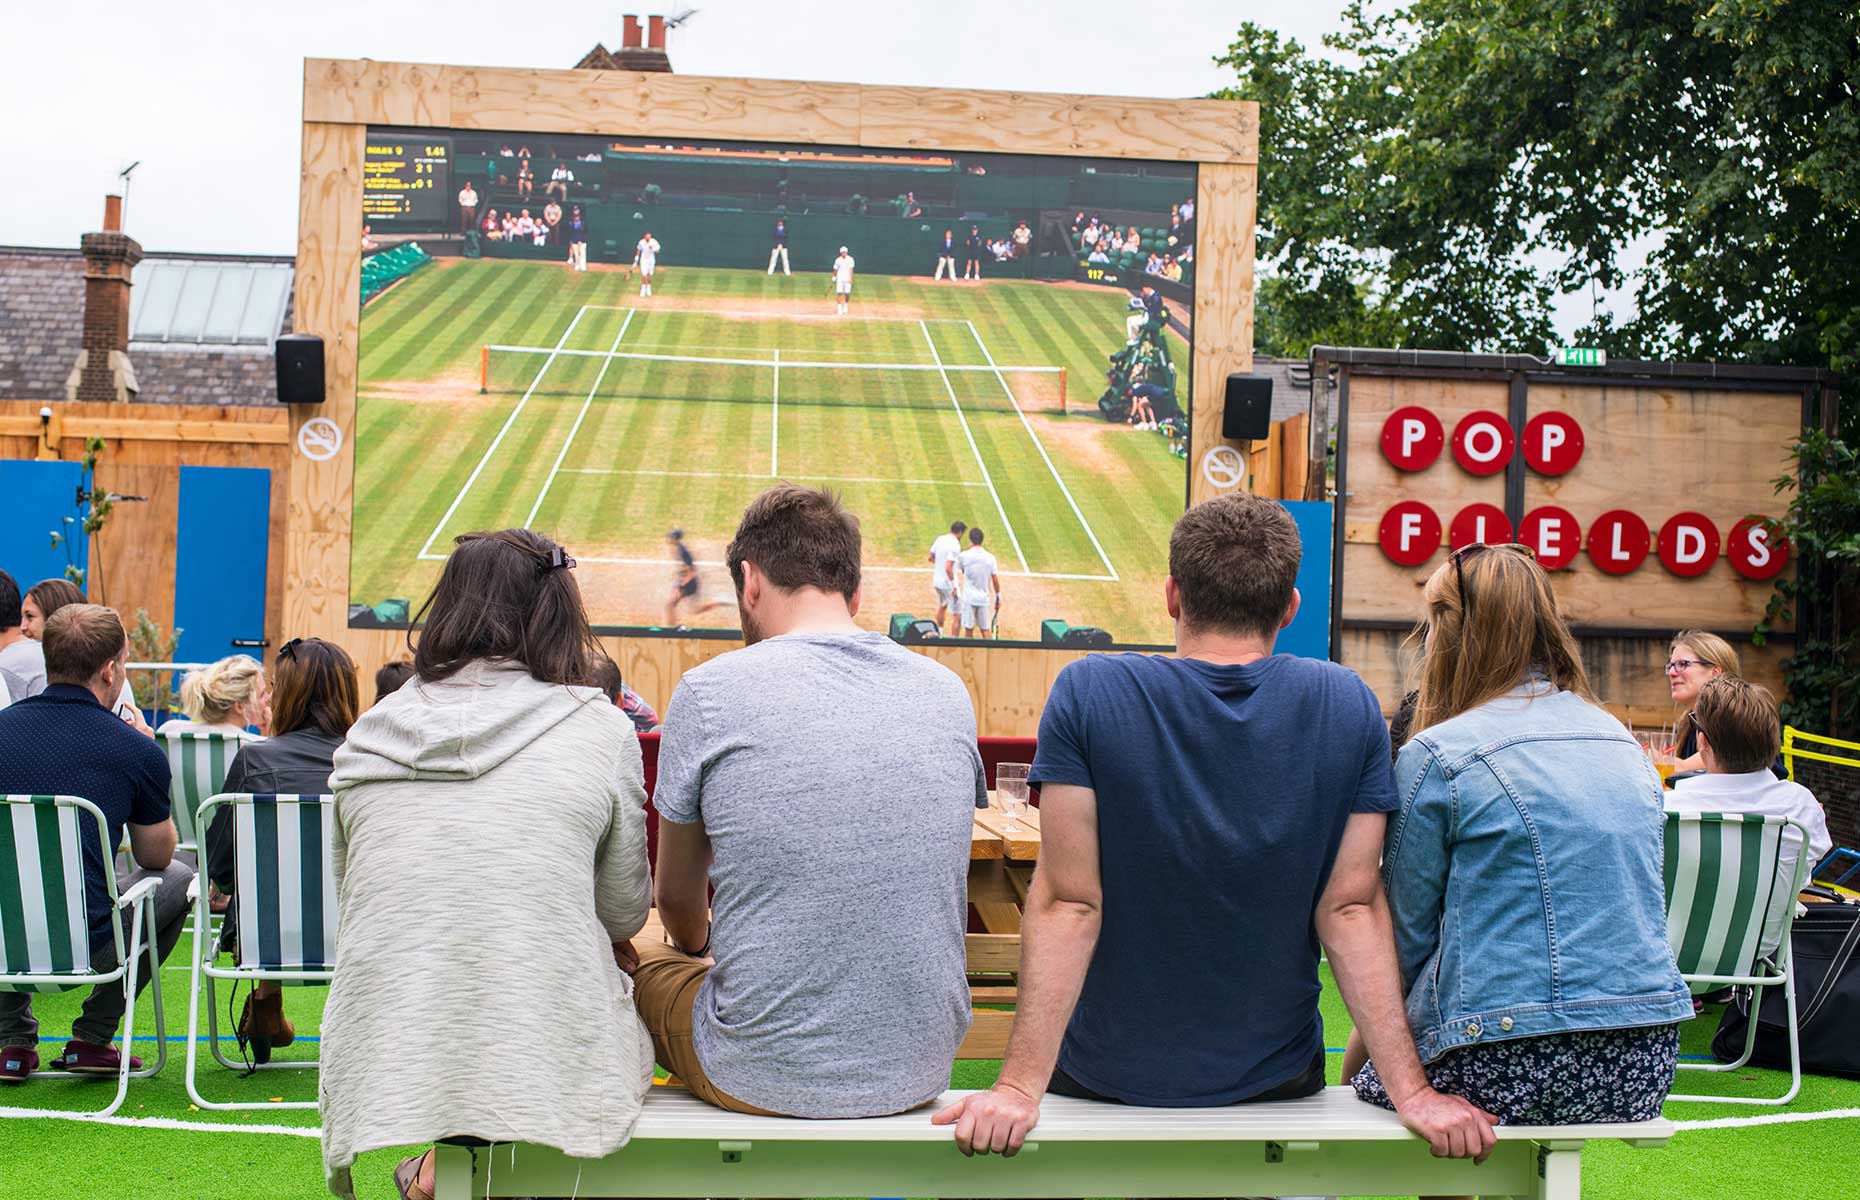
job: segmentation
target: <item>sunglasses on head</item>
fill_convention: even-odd
[[[1530,560],[1535,561],[1535,550],[1528,545],[1521,543],[1510,543],[1490,544],[1482,542],[1473,542],[1453,551],[1448,558],[1455,568],[1456,581],[1462,604],[1462,625],[1470,618],[1470,597],[1465,584],[1463,562],[1485,551],[1509,550],[1520,554]]]

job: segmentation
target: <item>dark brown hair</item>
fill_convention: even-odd
[[[61,578],[49,578],[34,585],[24,594],[40,609],[41,619],[47,619],[60,608],[73,604],[82,604],[86,602],[85,594],[71,581]]]
[[[344,737],[359,714],[359,692],[355,663],[340,646],[314,638],[293,640],[280,650],[274,669],[274,688],[272,698],[272,732],[279,735],[312,726],[330,737]]]
[[[609,701],[615,704],[620,702],[623,692],[623,676],[619,667],[610,657],[602,655],[593,663],[590,674],[591,685],[600,689]]]
[[[774,586],[789,592],[806,586],[837,593],[850,601],[861,582],[861,536],[858,518],[846,510],[835,493],[784,482],[768,488],[749,504],[726,553],[727,564],[739,596],[744,588],[743,562],[752,562]]]
[[[1179,589],[1182,622],[1193,629],[1269,636],[1277,631],[1290,605],[1303,550],[1297,528],[1288,511],[1279,502],[1243,492],[1233,492],[1207,500],[1187,510],[1176,523],[1170,539],[1169,570]]]
[[[1701,688],[1693,710],[1694,721],[1707,740],[1718,768],[1729,773],[1749,773],[1771,767],[1781,747],[1781,726],[1777,703],[1767,688],[1734,675],[1722,675],[1707,682]]]
[[[386,663],[377,670],[374,677],[376,696],[374,703],[378,704],[389,695],[397,691],[414,673],[414,664],[408,660],[402,659]]]
[[[118,615],[108,607],[81,603],[61,605],[45,625],[42,642],[48,684],[87,685],[101,670],[105,664],[121,657],[127,649],[126,635]]]
[[[475,660],[499,658],[522,664],[538,681],[560,684],[585,684],[591,660],[598,651],[566,553],[556,543],[526,528],[459,535],[435,588],[414,619],[423,627],[414,650],[414,668],[421,681],[445,680]]]

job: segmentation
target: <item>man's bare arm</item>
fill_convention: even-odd
[[[994,1087],[937,1114],[933,1123],[957,1122],[956,1139],[965,1153],[994,1151],[1014,1155],[1038,1119],[1039,1104],[1055,1067],[1063,1036],[1082,986],[1100,932],[1102,899],[1095,792],[1075,785],[1046,784],[1041,790],[1041,856],[1024,906],[1019,1000],[1003,1068]]]
[[[1343,998],[1389,1096],[1407,1127],[1428,1140],[1436,1156],[1484,1158],[1494,1145],[1496,1118],[1459,1097],[1434,1091],[1418,1059],[1407,1020],[1390,914],[1378,871],[1387,818],[1379,813],[1352,814],[1328,883],[1313,918]]]
[[[153,825],[139,825],[131,823],[126,825],[132,856],[137,866],[149,870],[165,870],[172,862],[174,852],[178,844],[178,832],[172,818]]]
[[[685,824],[660,820],[655,878],[655,897],[661,922],[673,945],[689,954],[705,950],[709,939],[708,883],[712,849],[702,821]]]

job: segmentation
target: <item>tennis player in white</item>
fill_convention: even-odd
[[[846,246],[841,246],[832,267],[837,314],[846,315],[849,311],[855,262]]]
[[[656,256],[662,246],[647,230],[637,244],[634,262],[640,273],[641,284],[639,294],[642,298],[652,295],[652,282],[656,264]]]
[[[961,551],[961,536],[966,530],[966,524],[958,519],[950,525],[949,531],[934,540],[927,559],[932,565],[932,586],[938,605],[935,621],[940,630],[943,626],[947,615],[950,619],[949,636],[955,636],[958,628],[957,623],[960,577],[956,569],[956,561]]]
[[[957,564],[961,575],[960,612],[961,631],[964,636],[985,637],[993,624],[993,613],[998,609],[1001,590],[996,557],[982,546],[983,532],[979,527],[968,531],[970,547],[959,555]]]

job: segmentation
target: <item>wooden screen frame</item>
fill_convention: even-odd
[[[351,645],[366,670],[386,652],[379,634],[347,628],[353,500],[353,445],[358,367],[364,142],[369,125],[614,136],[631,134],[861,147],[1196,162],[1197,253],[1188,499],[1191,504],[1220,491],[1200,469],[1200,459],[1219,442],[1225,377],[1252,366],[1258,106],[1253,102],[955,90],[608,71],[486,68],[348,60],[305,60],[300,207],[294,326],[326,340],[325,403],[291,407],[292,444],[283,623],[290,636],[315,636]],[[334,421],[344,440],[335,457],[316,462],[295,449],[298,430],[315,417]],[[1056,651],[1000,649],[986,653],[1056,655]],[[984,714],[991,702],[974,682]]]

